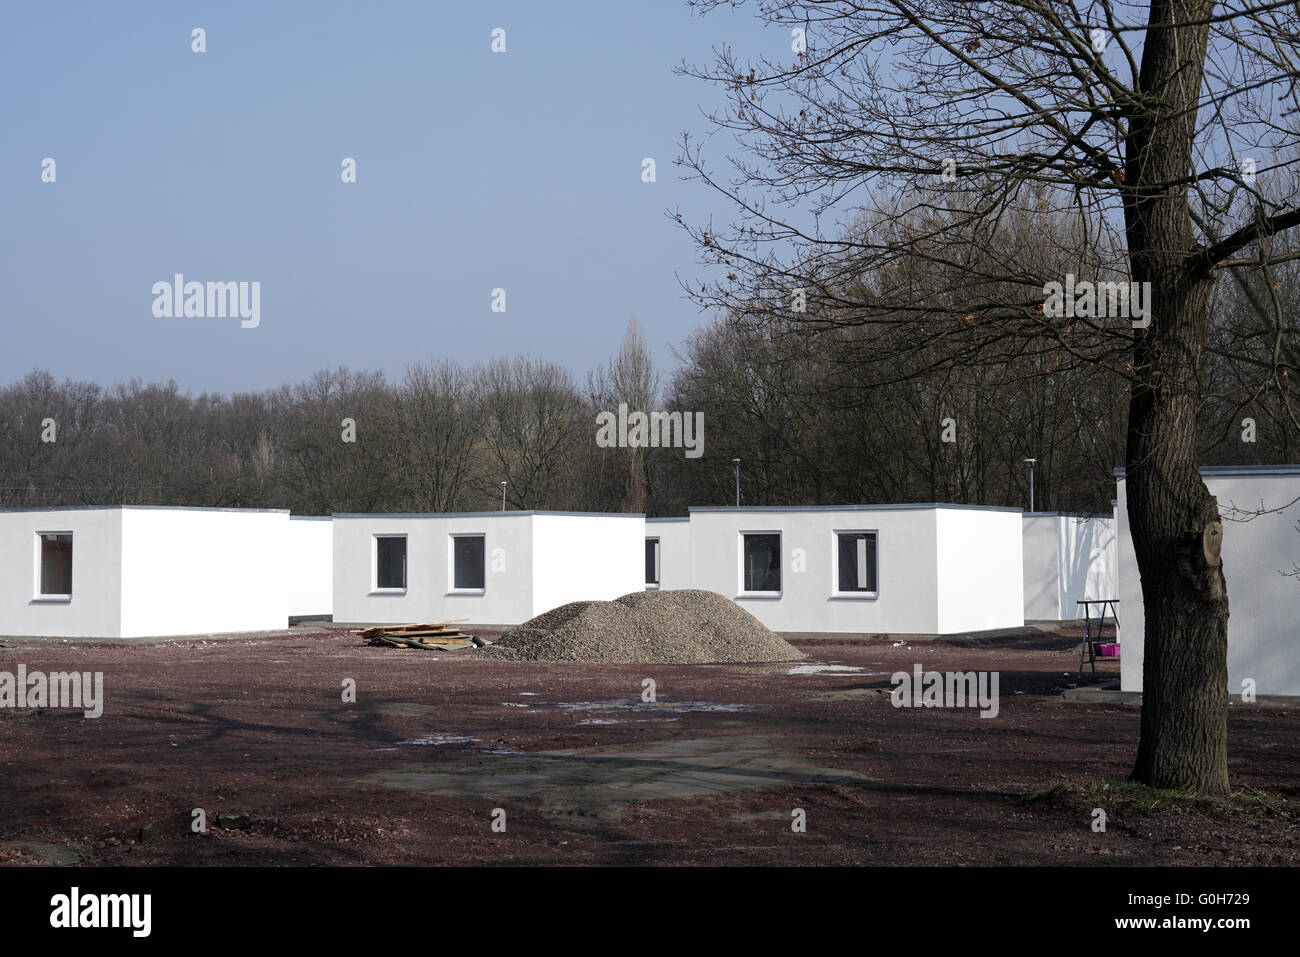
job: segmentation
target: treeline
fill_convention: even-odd
[[[1010,355],[1004,363],[926,371],[861,366],[844,358],[870,346],[853,327],[815,334],[719,318],[701,328],[681,347],[673,374],[661,377],[633,320],[618,355],[580,381],[560,365],[528,357],[504,358],[471,368],[444,360],[413,364],[397,382],[375,372],[321,371],[304,382],[257,393],[194,396],[175,384],[59,382],[40,370],[0,390],[0,506],[139,504],[287,508],[301,515],[349,511],[472,511],[500,509],[504,482],[507,507],[684,514],[687,506],[734,502],[733,459],[739,458],[743,504],[782,505],[937,501],[1026,507],[1029,498],[1027,458],[1036,458],[1036,506],[1041,510],[1109,511],[1114,492],[1113,468],[1123,463],[1128,398],[1123,370],[1066,361],[1049,350]],[[1298,433],[1286,407],[1289,384],[1270,390],[1238,375],[1239,363],[1212,363],[1206,368],[1203,461],[1222,465],[1295,462]],[[680,448],[601,448],[596,442],[598,412],[616,410],[621,401],[633,410],[704,412],[704,454],[689,459]],[[1276,331],[1260,325],[1252,337],[1248,298],[1225,289],[1216,338],[1232,356],[1270,348]]]

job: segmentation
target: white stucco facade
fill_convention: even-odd
[[[1300,695],[1300,580],[1288,575],[1300,561],[1300,534],[1295,527],[1300,518],[1300,466],[1205,468],[1201,474],[1210,493],[1216,497],[1223,520],[1222,558],[1229,599],[1228,642],[1228,693],[1241,693],[1244,679],[1254,679],[1256,694]],[[1130,534],[1124,479],[1120,474],[1117,508],[1118,525],[1121,663],[1121,688],[1126,691],[1142,691],[1144,617],[1141,584]],[[1248,513],[1278,510],[1251,518]]]
[[[57,509],[0,511],[0,635],[51,637],[121,637],[123,511],[119,509],[69,508]],[[39,537],[41,533],[72,534],[72,597],[40,597]]]
[[[643,588],[645,517],[639,514],[601,514],[522,511],[455,514],[336,514],[333,518],[334,572],[334,619],[341,622],[403,623],[463,619],[474,625],[514,625],[563,604],[579,600],[610,600]],[[458,537],[482,538],[482,587],[456,587],[455,541]],[[405,575],[402,587],[380,584],[378,538],[404,539]]]
[[[45,637],[91,637],[124,638],[266,630],[286,627],[290,597],[284,570],[289,522],[288,511],[123,506],[100,508],[66,508],[0,511],[0,634]],[[41,535],[63,536],[71,544],[71,591],[65,595],[42,595]]]
[[[329,517],[291,516],[289,524],[289,555],[287,565],[289,600],[288,615],[295,618],[302,617],[319,618],[333,615],[333,523]]]
[[[684,589],[692,587],[691,543],[691,526],[689,517],[647,519],[645,525],[645,538],[657,540],[659,544],[659,581],[657,587],[664,589]],[[653,587],[647,579],[647,587]]]
[[[689,530],[691,587],[712,590],[732,599],[776,631],[794,632],[949,634],[1022,625],[1024,608],[1021,511],[1010,509],[927,504],[921,505],[778,508],[691,508]],[[761,593],[745,590],[745,537],[780,535],[780,591]],[[874,588],[854,593],[841,590],[841,537],[872,536],[875,552]]]
[[[1023,518],[1025,619],[1029,621],[1044,620],[1058,621],[1082,618],[1083,614],[1077,602],[1081,600],[1118,598],[1116,565],[1117,559],[1116,523],[1113,516],[1058,513],[1026,513]]]

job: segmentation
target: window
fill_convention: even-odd
[[[877,593],[877,537],[875,532],[854,532],[837,532],[837,592],[849,594],[856,593]]]
[[[485,535],[453,535],[452,539],[453,545],[453,588],[457,590],[483,590],[485,586]]]
[[[645,538],[645,582],[647,586],[659,587],[660,583],[660,538]]]
[[[380,535],[376,537],[376,590],[405,590],[407,586],[407,536]]]
[[[58,533],[38,533],[40,548],[40,585],[39,594],[43,597],[70,597],[72,593],[72,532],[60,532]]]
[[[781,592],[781,566],[780,543],[781,537],[779,533],[743,533],[743,591],[747,593],[768,592],[777,593]]]

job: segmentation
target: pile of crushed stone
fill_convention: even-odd
[[[688,589],[635,592],[612,601],[582,601],[563,605],[507,631],[498,641],[477,653],[484,656],[519,661],[567,661],[601,663],[709,663],[780,662],[802,660],[805,656],[736,604],[720,594],[706,590]]]

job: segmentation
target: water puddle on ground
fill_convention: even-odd
[[[438,733],[432,733],[425,735],[400,741],[397,745],[431,746],[435,747],[442,746],[469,745],[482,740],[473,736]],[[460,750],[483,754],[506,755],[521,755],[527,752],[503,748],[461,747]],[[398,748],[377,748],[376,751],[390,751],[399,750]]]
[[[724,712],[728,713],[760,710],[764,706],[742,703],[721,703],[702,701],[663,701],[651,702],[616,700],[600,702],[570,702],[557,704],[558,708],[568,711],[590,712],[599,714],[629,712]]]
[[[668,799],[690,799],[733,793],[823,785],[870,786],[874,780],[853,771],[821,767],[801,756],[782,751],[767,738],[756,736],[718,736],[591,748],[508,754],[472,754],[431,766],[380,771],[365,776],[357,782],[361,787],[381,787],[410,792],[434,792],[463,798],[518,799],[538,802],[546,808],[578,810],[571,815],[574,826],[586,826],[587,821],[624,803]]]
[[[432,733],[420,737],[398,741],[397,745],[412,745],[435,746],[470,743],[478,741],[478,738],[469,736]]]
[[[807,663],[794,666],[785,673],[789,675],[844,674],[865,674],[865,669],[858,667],[826,664],[820,663]]]

